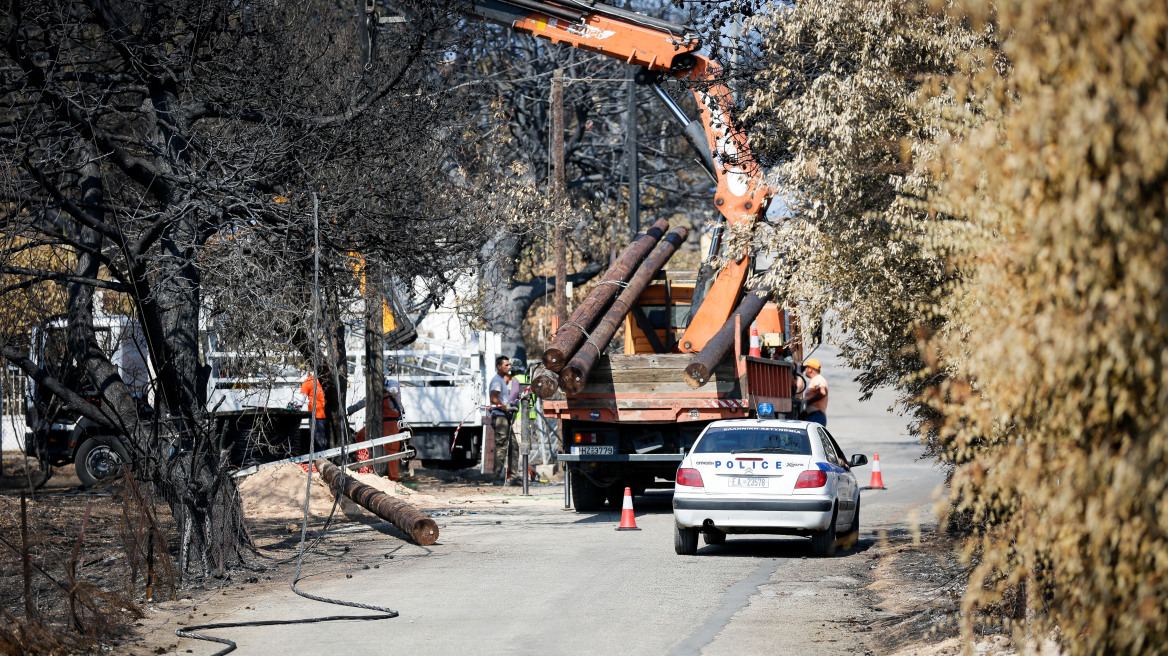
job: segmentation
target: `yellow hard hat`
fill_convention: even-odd
[[[817,370],[821,370],[821,365],[819,361],[815,357],[807,360],[804,364],[804,368],[813,368]]]

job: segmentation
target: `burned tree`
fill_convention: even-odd
[[[418,275],[441,279],[452,260],[465,264],[481,243],[491,206],[453,185],[435,184],[447,175],[441,167],[459,134],[456,103],[435,101],[426,74],[431,34],[444,28],[444,15],[416,15],[408,31],[374,41],[365,62],[359,53],[359,9],[312,1],[287,5],[172,0],[131,4],[96,1],[11,3],[0,17],[3,36],[0,137],[4,176],[3,232],[12,246],[0,254],[3,296],[40,286],[64,286],[68,291],[67,310],[71,371],[99,392],[100,403],[90,403],[64,381],[27,358],[27,347],[3,335],[3,355],[106,434],[116,436],[138,479],[152,482],[166,500],[181,530],[182,570],[188,578],[221,574],[243,561],[247,542],[238,499],[214,440],[200,385],[200,321],[210,314],[242,335],[276,334],[306,353],[319,349],[312,341],[313,260],[323,261],[325,295],[336,319],[354,284],[343,259],[351,252],[371,252],[406,280]],[[94,338],[94,291],[100,289],[122,301],[141,329],[154,369],[150,409],[132,394]],[[19,257],[35,248],[71,253],[67,267],[31,267]],[[335,412],[343,397],[343,366],[337,387],[325,385]],[[341,363],[345,353],[324,347]],[[341,322],[330,322],[333,340]]]

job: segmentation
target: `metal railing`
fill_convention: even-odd
[[[24,411],[24,398],[28,391],[29,385],[29,380],[22,371],[12,365],[5,365],[0,370],[0,415],[6,416],[11,415],[22,415]]]

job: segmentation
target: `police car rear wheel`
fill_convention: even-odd
[[[814,555],[818,557],[830,557],[834,555],[837,541],[836,523],[837,519],[837,512],[833,512],[833,514],[827,530],[816,532],[812,534],[812,550]]]
[[[698,529],[694,527],[683,528],[675,523],[675,552],[679,555],[695,555],[697,550],[698,536]]]

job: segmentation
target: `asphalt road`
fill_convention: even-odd
[[[638,531],[617,532],[618,511],[582,514],[563,510],[559,488],[540,488],[542,498],[470,505],[456,509],[475,513],[438,517],[442,538],[428,549],[402,542],[388,529],[356,528],[350,537],[360,538],[361,563],[351,554],[311,565],[301,588],[314,594],[391,607],[401,616],[374,622],[347,622],[223,630],[215,632],[239,642],[241,654],[320,654],[330,656],[403,652],[411,654],[725,654],[868,653],[863,626],[873,618],[856,597],[859,581],[847,572],[861,568],[865,551],[885,532],[905,533],[935,521],[932,506],[942,475],[926,461],[916,461],[920,447],[907,435],[904,418],[886,412],[893,399],[888,392],[862,404],[851,373],[841,368],[834,350],[823,346],[815,354],[823,363],[831,391],[828,426],[847,453],[880,454],[886,490],[862,492],[861,539],[855,548],[829,560],[810,557],[810,540],[772,536],[730,536],[724,546],[702,546],[693,558],[674,555],[670,493],[658,492],[637,500]],[[206,621],[238,621],[348,614],[347,610],[301,599],[285,588],[259,596],[243,591],[218,597]],[[183,639],[177,652],[212,653],[210,644]],[[868,485],[871,467],[857,469],[861,485]]]

